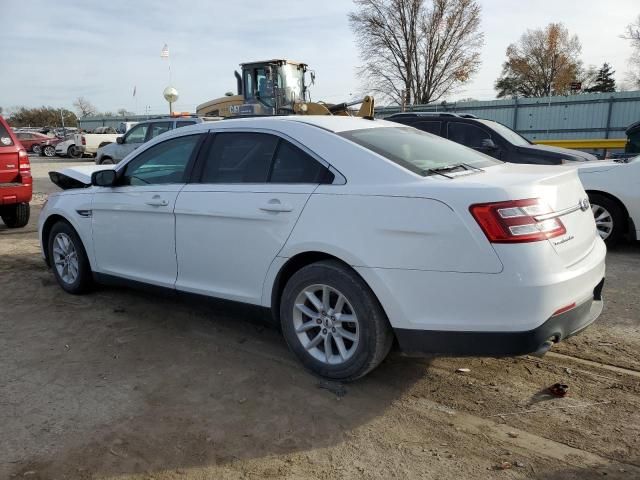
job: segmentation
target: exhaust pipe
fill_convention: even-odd
[[[237,94],[239,95],[243,95],[243,85],[241,75],[236,71],[234,71],[234,75],[236,79],[237,83]]]

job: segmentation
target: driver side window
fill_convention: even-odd
[[[150,124],[141,124],[143,125],[138,125],[132,128],[126,136],[125,139],[125,143],[130,144],[135,144],[144,143],[149,125]]]
[[[126,165],[121,184],[127,186],[135,186],[182,183],[186,182],[187,167],[193,155],[201,135],[189,135],[171,139],[153,146],[140,154]]]

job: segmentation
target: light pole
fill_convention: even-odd
[[[169,86],[164,89],[163,94],[164,97],[169,104],[170,116],[173,112],[172,109],[172,105],[179,97],[177,89],[171,86]]]

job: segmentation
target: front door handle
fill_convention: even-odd
[[[148,204],[146,205],[159,207],[162,206],[168,206],[168,201],[163,199],[158,195],[154,195],[151,200],[150,200],[144,203]]]
[[[260,207],[260,210],[268,212],[289,212],[293,211],[293,207],[285,203],[281,203],[279,199],[271,199]]]

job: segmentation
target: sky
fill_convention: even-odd
[[[17,106],[37,107],[42,105],[70,108],[77,97],[83,96],[101,111],[116,111],[121,108],[138,113],[162,113],[169,110],[161,92],[170,83],[180,92],[174,110],[194,112],[197,105],[235,90],[234,70],[242,62],[272,58],[286,58],[307,63],[316,72],[316,83],[312,88],[312,99],[338,102],[353,99],[363,94],[357,72],[360,59],[346,15],[355,8],[351,0],[124,0],[112,0],[100,2],[65,0],[0,0],[0,11],[4,20],[0,33],[2,57],[0,64],[0,106],[8,111]],[[500,74],[506,48],[526,30],[543,27],[551,22],[563,22],[571,33],[577,34],[582,44],[582,59],[585,65],[600,65],[605,61],[614,66],[617,82],[623,81],[627,60],[632,53],[629,42],[620,38],[626,25],[640,15],[640,0],[478,0],[482,8],[482,27],[485,37],[480,70],[467,85],[447,97],[448,102],[462,98],[495,99],[494,81]],[[167,61],[159,56],[164,44],[170,48],[171,81]]]

